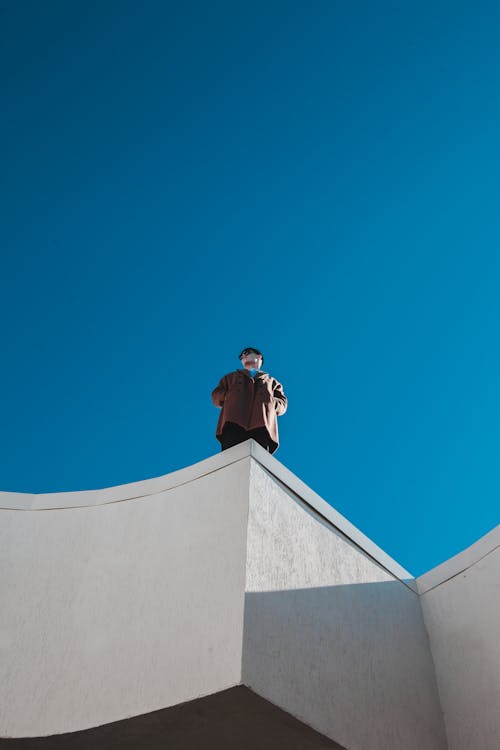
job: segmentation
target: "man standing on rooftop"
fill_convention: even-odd
[[[254,348],[246,348],[238,355],[243,367],[222,377],[218,385],[212,392],[212,400],[215,406],[222,408],[216,428],[216,437],[220,442],[223,450],[252,438],[272,454],[276,451],[279,445],[277,418],[285,413],[287,408],[287,399],[279,382],[261,369],[264,359],[261,352]]]

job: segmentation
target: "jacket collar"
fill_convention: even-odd
[[[252,378],[252,377],[248,372],[246,369],[240,369],[236,372],[244,373],[247,377]],[[258,370],[255,375],[255,378],[268,374],[263,371],[262,370]]]

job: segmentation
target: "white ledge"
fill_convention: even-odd
[[[390,573],[416,591],[414,577],[288,469],[253,440],[249,440],[243,443],[189,466],[159,477],[96,490],[53,493],[30,493],[0,492],[0,510],[23,511],[54,511],[105,505],[134,500],[141,500],[187,483],[251,456],[293,493]]]
[[[249,441],[226,451],[215,455],[189,466],[158,477],[100,489],[51,493],[32,493],[0,492],[0,510],[38,511],[67,509],[97,506],[146,498],[187,483],[225,467],[250,455]]]
[[[474,565],[500,546],[500,525],[498,525],[466,549],[432,569],[418,578],[417,583],[419,593],[423,594],[460,574]]]

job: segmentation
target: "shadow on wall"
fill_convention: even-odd
[[[399,581],[353,584],[282,591],[247,593],[245,600],[243,664],[243,682],[261,695],[338,742],[347,746],[391,749],[404,747],[408,750],[444,750],[447,746],[429,644],[418,596]]]

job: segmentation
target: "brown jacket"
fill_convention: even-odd
[[[248,430],[264,426],[277,449],[279,442],[277,416],[285,414],[287,407],[287,399],[283,392],[282,385],[267,373],[262,371],[257,371],[254,379],[244,368],[223,376],[218,385],[212,392],[212,401],[216,407],[222,407],[216,430],[216,437],[221,436],[225,422],[233,422]]]

